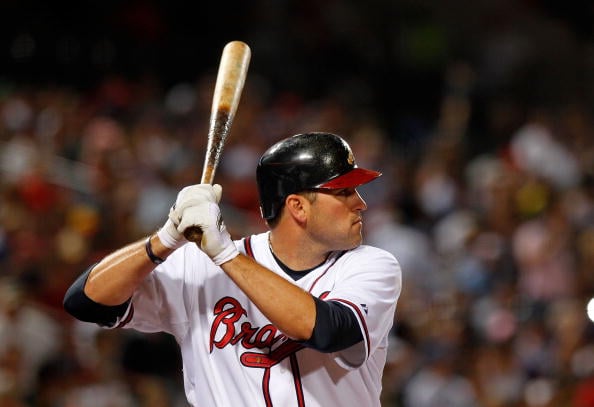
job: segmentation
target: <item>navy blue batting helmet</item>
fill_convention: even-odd
[[[275,218],[284,204],[286,197],[291,194],[316,188],[335,189],[354,187],[367,183],[380,176],[380,172],[361,168],[357,166],[351,149],[347,142],[339,136],[329,133],[317,132],[296,135],[280,141],[269,148],[260,158],[257,168],[257,179],[260,201],[261,212],[264,219],[271,220]]]

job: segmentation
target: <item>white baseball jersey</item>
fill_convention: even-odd
[[[263,406],[289,407],[294,406],[379,406],[382,373],[386,358],[388,339],[401,286],[401,271],[396,259],[386,251],[365,245],[349,251],[332,253],[325,262],[297,281],[293,281],[276,262],[270,249],[267,232],[236,241],[238,249],[273,271],[318,297],[339,302],[349,307],[356,316],[363,336],[363,341],[345,350],[334,353],[320,353],[288,338],[276,329],[224,272],[193,244],[186,244],[171,255],[148,276],[134,294],[129,308],[120,325],[146,332],[164,331],[174,335],[182,352],[185,391],[189,402],[194,406],[246,407]]]

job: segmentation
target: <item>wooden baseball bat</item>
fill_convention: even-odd
[[[215,173],[218,166],[225,142],[230,130],[241,96],[247,73],[251,55],[248,45],[240,41],[231,41],[224,47],[219,66],[212,103],[207,146],[201,179],[201,183],[213,183]],[[202,232],[199,226],[188,227],[184,232],[186,239],[193,242],[200,243],[202,238]]]

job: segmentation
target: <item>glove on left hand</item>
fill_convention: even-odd
[[[187,227],[196,226],[201,227],[203,234],[200,247],[213,261],[216,265],[220,265],[236,257],[239,253],[224,224],[218,204],[222,194],[222,189],[221,185],[199,184],[186,187],[179,193],[175,205],[170,212],[169,217],[177,227],[177,232],[183,234]]]

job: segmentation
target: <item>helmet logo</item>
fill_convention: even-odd
[[[348,164],[352,166],[353,165],[354,165],[355,160],[352,151],[349,151],[347,159]]]

